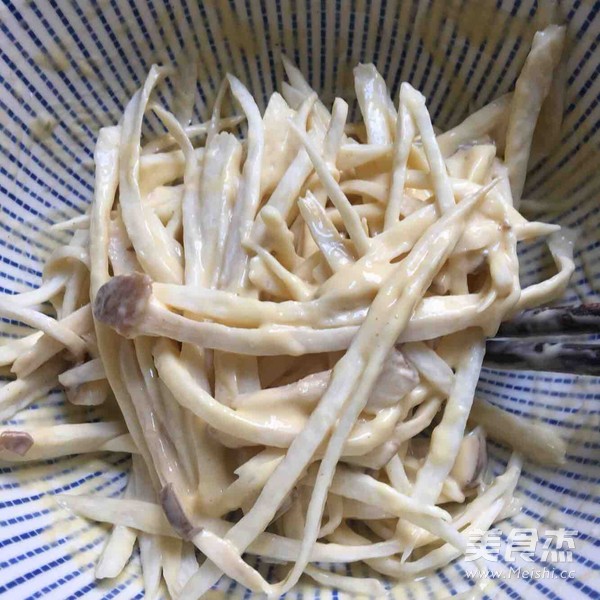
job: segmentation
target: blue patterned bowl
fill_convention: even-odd
[[[44,260],[61,238],[48,225],[82,212],[93,194],[93,148],[99,127],[118,122],[127,99],[135,92],[153,62],[184,64],[198,57],[203,85],[196,115],[205,118],[224,72],[233,71],[264,102],[282,78],[281,51],[292,57],[327,101],[336,94],[352,98],[351,68],[360,61],[375,63],[396,97],[399,84],[406,79],[427,96],[434,122],[444,128],[457,123],[473,110],[512,88],[535,31],[553,20],[568,23],[566,110],[558,148],[532,165],[525,195],[540,200],[540,216],[577,229],[576,270],[566,302],[597,301],[600,277],[599,202],[600,50],[600,5],[595,1],[477,0],[384,1],[380,0],[282,1],[229,0],[198,2],[192,0],[72,2],[65,0],[3,1],[0,11],[0,292],[13,293],[34,287],[40,280]],[[508,411],[550,423],[568,441],[568,462],[557,470],[526,465],[517,491],[524,504],[518,515],[500,525],[495,540],[499,543],[487,564],[491,579],[473,577],[473,562],[457,562],[435,574],[389,592],[397,598],[442,598],[461,593],[470,598],[600,598],[599,552],[600,542],[600,478],[598,428],[600,421],[600,379],[555,374],[483,370],[479,394]],[[99,454],[37,463],[23,468],[0,468],[0,595],[4,598],[143,598],[143,586],[137,557],[116,581],[94,581],[94,561],[103,546],[107,529],[68,514],[51,497],[64,492],[118,495],[124,486],[129,458],[118,454]],[[64,419],[62,394],[54,391],[8,424]],[[534,281],[547,265],[541,245],[523,250],[523,282]],[[512,563],[511,544],[521,529],[538,536],[527,562]],[[250,598],[249,591],[223,580],[213,597]],[[298,588],[297,598],[339,597],[337,592],[306,586]],[[68,418],[77,422],[101,416],[100,410],[70,409]],[[502,448],[493,445],[493,464],[498,471],[508,458]],[[3,322],[1,336],[19,335],[19,324]],[[562,532],[563,553],[558,552],[555,531]]]

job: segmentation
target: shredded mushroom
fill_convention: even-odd
[[[0,366],[10,366],[17,378],[0,389],[0,418],[8,419],[60,383],[73,403],[95,405],[114,395],[123,418],[116,421],[9,427],[0,432],[0,463],[13,463],[100,451],[130,452],[135,458],[123,499],[60,497],[59,504],[77,513],[115,526],[95,570],[98,577],[116,577],[139,542],[147,594],[158,594],[161,572],[172,597],[199,599],[224,573],[252,590],[276,598],[290,590],[302,575],[356,594],[381,595],[384,589],[376,577],[358,578],[331,574],[312,563],[363,562],[380,575],[402,579],[427,573],[462,555],[467,536],[507,516],[522,463],[515,454],[504,473],[486,486],[486,435],[537,461],[560,464],[566,448],[549,431],[474,398],[486,341],[509,314],[559,297],[573,272],[572,245],[556,226],[528,222],[517,212],[537,115],[549,91],[564,37],[563,29],[554,26],[538,34],[515,91],[480,110],[453,129],[441,134],[433,127],[424,96],[405,82],[394,107],[383,79],[372,64],[355,68],[355,87],[363,123],[347,124],[348,105],[338,97],[330,112],[291,63],[283,59],[289,82],[270,100],[264,115],[244,85],[231,75],[220,89],[210,122],[183,125],[153,98],[167,71],[156,66],[126,108],[121,125],[101,130],[96,149],[96,190],[90,213],[56,226],[76,231],[70,243],[53,254],[39,291],[0,298],[0,315],[23,322],[38,331],[0,347]],[[547,235],[558,274],[521,291],[516,242]],[[249,127],[244,141],[218,130],[236,125],[242,119],[220,115],[227,89],[239,104]],[[292,564],[279,582],[268,581],[242,558],[246,551],[267,562]],[[151,110],[168,131],[141,144],[142,123]],[[54,305],[54,318],[39,310],[40,302]],[[207,558],[199,567],[194,547]],[[357,531],[354,519],[362,519],[368,526]]]

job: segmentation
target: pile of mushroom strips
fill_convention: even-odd
[[[358,578],[332,573],[321,564],[363,562],[385,578],[408,579],[437,569],[463,554],[468,533],[484,531],[516,510],[513,496],[524,456],[551,465],[562,461],[565,444],[546,426],[523,420],[474,397],[488,337],[512,314],[559,298],[573,270],[571,245],[558,226],[528,221],[518,212],[534,133],[538,116],[557,106],[553,81],[562,50],[565,29],[553,26],[537,34],[514,91],[478,111],[443,134],[433,128],[424,97],[406,82],[400,87],[397,109],[374,65],[357,65],[353,75],[362,121],[349,124],[347,103],[338,97],[329,111],[296,68],[284,59],[288,82],[270,98],[264,115],[241,81],[229,75],[217,96],[210,122],[186,126],[156,101],[155,88],[169,74],[155,66],[127,106],[121,124],[101,130],[97,144],[95,197],[88,213],[56,227],[75,230],[70,242],[51,254],[40,289],[0,300],[0,313],[38,331],[0,347],[0,364],[11,365],[16,379],[0,389],[0,418],[8,419],[61,383],[72,404],[92,406],[117,401],[123,420],[2,429],[0,461],[13,463],[100,451],[129,452],[134,456],[123,498],[61,495],[59,503],[82,516],[115,525],[95,568],[97,578],[119,575],[138,540],[147,598],[158,595],[162,576],[172,597],[200,598],[224,573],[250,589],[276,597],[290,589],[304,573],[321,584],[372,596],[384,593],[379,577]],[[516,243],[545,237],[558,271],[553,277],[521,289]],[[486,470],[486,435],[514,449],[505,471],[496,477]],[[241,556],[245,553],[270,564],[291,563],[280,582],[270,583]],[[150,111],[167,131],[142,145],[142,124]],[[227,93],[235,99],[244,117],[221,116]],[[245,119],[247,134],[243,140],[228,132]],[[56,316],[48,316],[41,305],[52,304]]]

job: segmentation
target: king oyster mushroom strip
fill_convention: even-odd
[[[571,237],[554,225],[528,221],[518,212],[538,113],[552,91],[564,39],[564,28],[552,26],[537,34],[515,89],[443,133],[433,126],[424,96],[404,82],[394,102],[374,65],[359,65],[354,72],[360,122],[348,123],[349,106],[338,97],[329,109],[288,58],[283,59],[288,80],[262,110],[241,81],[229,75],[219,89],[212,115],[205,123],[181,123],[154,95],[170,72],[156,65],[126,108],[121,124],[101,130],[95,149],[96,187],[90,211],[53,227],[56,236],[73,229],[72,238],[51,254],[39,289],[0,298],[0,314],[35,330],[0,347],[0,364],[17,377],[0,388],[0,419],[19,417],[18,425],[0,425],[0,464],[10,464],[104,451],[131,453],[134,462],[122,498],[62,496],[57,501],[68,510],[115,527],[98,561],[97,578],[118,576],[138,542],[147,595],[156,598],[163,578],[172,598],[199,599],[225,574],[252,590],[274,598],[289,591],[302,576],[349,592],[376,596],[384,592],[379,579],[330,574],[313,563],[364,563],[376,572],[399,580],[424,575],[462,555],[467,537],[510,515],[522,456],[545,464],[561,464],[566,446],[551,429],[474,398],[487,336],[494,336],[501,322],[519,311],[557,299],[564,292],[574,269]],[[109,419],[91,422],[29,423],[24,409],[61,384],[70,403],[92,407],[105,404]],[[558,272],[548,279],[521,289],[516,243],[545,237]],[[488,468],[486,441],[489,437],[516,451],[503,474],[494,476]],[[167,131],[142,139],[142,124],[151,111]],[[274,565],[269,582],[244,558],[244,552]],[[227,93],[244,116],[223,116]],[[240,139],[227,131],[246,121],[247,137]]]

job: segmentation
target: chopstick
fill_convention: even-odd
[[[574,340],[571,336],[600,333],[600,303],[575,306],[551,307],[527,310],[513,319],[502,324],[496,337],[487,341],[486,347],[485,366],[502,369],[544,371],[588,375],[600,375],[600,343]]]
[[[566,335],[600,333],[600,302],[576,306],[544,307],[524,311],[519,315],[501,325],[495,338],[510,337],[517,337],[539,335]]]
[[[489,367],[519,370],[529,370],[558,372],[589,375],[600,375],[600,345],[591,343],[578,343],[519,340],[506,340],[492,339],[487,341],[486,348],[485,365]]]

